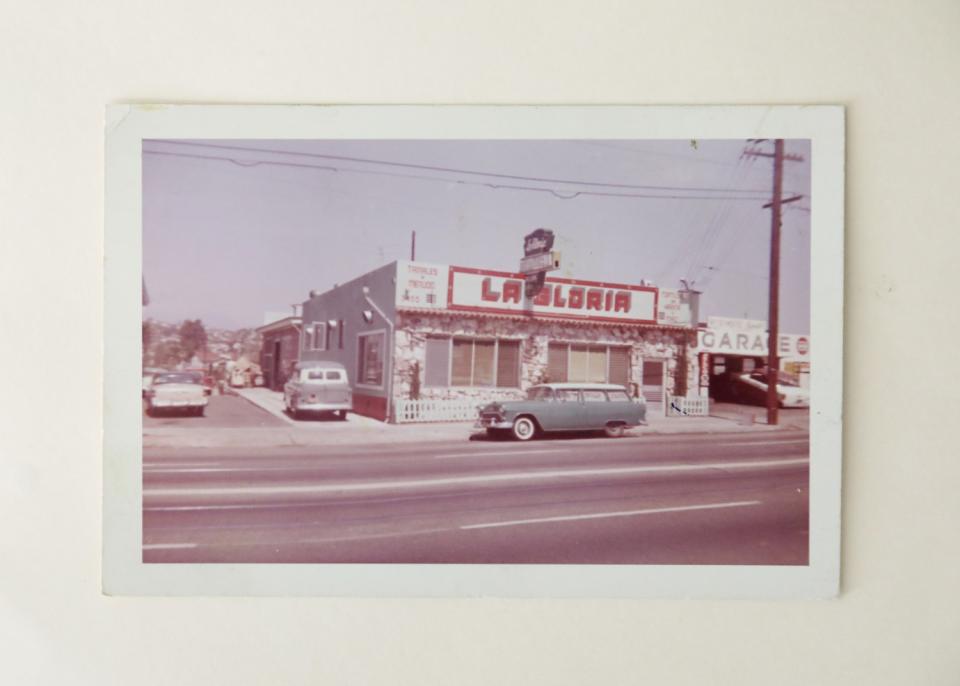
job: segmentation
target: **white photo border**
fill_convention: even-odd
[[[839,591],[842,427],[844,224],[844,109],[840,106],[451,106],[111,105],[106,110],[104,286],[103,592],[110,595],[442,597],[745,598],[825,598]],[[146,564],[142,562],[142,419],[137,398],[141,380],[141,347],[135,333],[141,318],[142,220],[141,152],[143,139],[239,139],[705,139],[783,138],[812,140],[811,271],[811,366],[817,371],[811,383],[809,564],[805,566],[276,564]]]

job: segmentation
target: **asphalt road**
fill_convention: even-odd
[[[808,561],[808,435],[800,432],[543,440],[523,444],[501,441],[464,441],[383,447],[359,446],[258,449],[147,449],[144,456],[143,561],[148,562],[233,562],[723,564],[803,565]]]
[[[241,397],[234,395],[214,395],[210,397],[203,417],[192,416],[181,410],[163,410],[161,414],[152,417],[144,414],[143,423],[144,428],[165,427],[228,428],[286,426],[285,422],[264,411]]]

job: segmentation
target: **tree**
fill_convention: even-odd
[[[161,341],[153,347],[152,356],[152,363],[157,366],[164,367],[174,367],[180,363],[183,358],[183,354],[181,344],[175,340]]]
[[[195,320],[185,320],[181,325],[179,330],[180,346],[181,347],[184,361],[189,361],[199,352],[206,351],[207,341],[207,334],[201,320],[197,319]]]
[[[151,332],[149,323],[146,321],[142,321],[142,358],[145,365],[147,360],[148,351],[150,347],[151,337]]]

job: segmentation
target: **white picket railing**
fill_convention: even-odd
[[[482,403],[476,399],[425,399],[415,400],[406,399],[397,401],[395,409],[396,423],[444,421],[463,421],[475,419],[478,415],[477,405]]]
[[[691,397],[666,395],[663,406],[665,416],[709,416],[709,398],[705,396]]]

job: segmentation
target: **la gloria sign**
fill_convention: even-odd
[[[581,319],[600,321],[621,321],[625,323],[656,323],[657,289],[652,287],[555,278],[547,278],[543,287],[534,298],[526,298],[524,294],[524,275],[450,266],[447,309],[466,310],[491,313],[525,314],[550,318]]]

